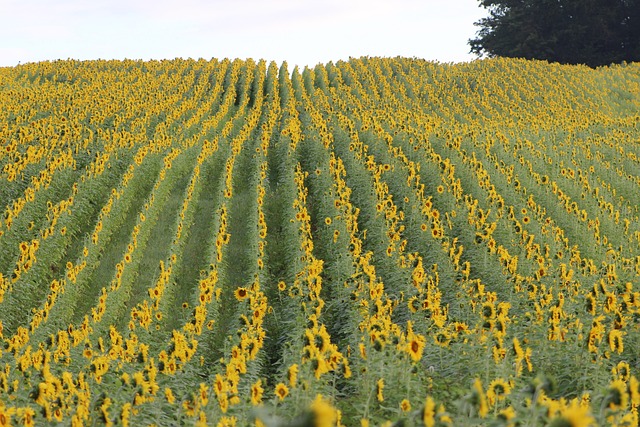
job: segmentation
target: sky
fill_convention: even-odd
[[[13,66],[21,63],[71,58],[80,60],[113,59],[234,58],[287,62],[290,67],[297,65],[301,67],[362,56],[415,57],[441,62],[461,62],[476,59],[469,51],[468,39],[474,38],[478,29],[472,24],[489,14],[476,0],[0,0],[0,14],[3,18],[0,28],[0,66]]]

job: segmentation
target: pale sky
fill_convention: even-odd
[[[290,68],[361,56],[416,57],[439,62],[457,62],[474,60],[466,40],[475,37],[477,28],[472,24],[488,14],[476,0],[0,0],[0,66],[13,66],[19,63],[60,59],[117,59],[230,58],[275,60],[278,64],[286,59]]]

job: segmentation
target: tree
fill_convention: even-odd
[[[592,67],[625,61],[629,62],[640,61],[640,0],[480,0],[480,4],[489,11],[489,16],[475,23],[480,29],[477,34],[477,38],[469,40],[471,51],[479,56],[500,56],[547,60],[554,62],[577,64],[581,63]]]

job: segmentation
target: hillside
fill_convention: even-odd
[[[497,59],[447,65],[406,58],[359,58],[299,70],[264,61],[216,60],[41,62],[0,69],[0,344],[0,426],[58,423],[81,425],[290,425],[369,425],[402,420],[408,425],[637,425],[640,402],[640,79],[640,63],[594,69],[532,61]]]

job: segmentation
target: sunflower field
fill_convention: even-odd
[[[501,58],[456,64],[436,63],[417,59],[364,57],[298,69],[262,60],[62,61],[30,63],[0,70],[0,426],[66,425],[359,426],[638,426],[640,401],[640,63],[597,68]]]

